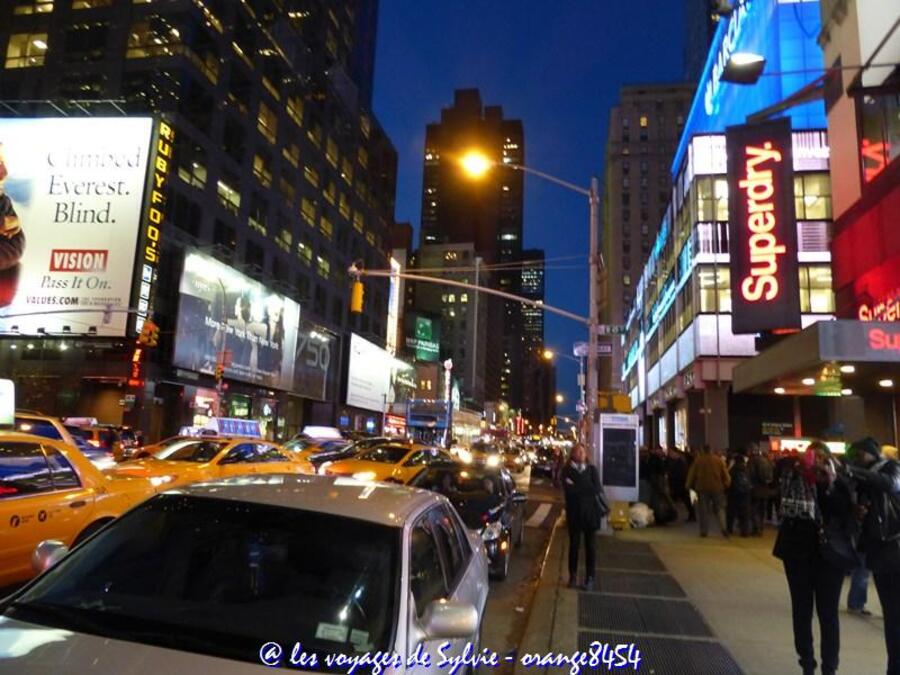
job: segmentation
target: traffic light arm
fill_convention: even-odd
[[[527,305],[540,308],[548,312],[554,313],[585,325],[589,325],[589,319],[563,309],[549,305],[541,301],[531,299],[491,288],[444,278],[386,270],[374,270],[356,269],[355,273],[360,276],[381,277],[389,278],[397,277],[412,281],[462,288],[500,297]]]

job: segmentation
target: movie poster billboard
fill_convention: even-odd
[[[300,308],[298,304],[211,257],[190,251],[186,255],[179,290],[179,305],[173,361],[176,366],[207,374],[215,374],[217,365],[223,365],[225,377],[273,388],[289,390],[293,384]]]
[[[346,405],[374,411],[384,411],[387,404],[406,402],[415,389],[416,379],[414,367],[394,357],[390,353],[356,334],[351,334],[349,351]]]
[[[729,242],[732,312],[732,329],[735,334],[757,333],[765,330],[801,328],[798,265],[798,244],[794,200],[792,142],[790,118],[780,118],[767,122],[728,127],[726,137],[729,195]]]
[[[131,295],[153,123],[151,118],[0,118],[0,333],[16,330],[21,334],[54,333],[90,333],[94,327],[98,335],[123,336],[126,330]]]

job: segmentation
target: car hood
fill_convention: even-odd
[[[184,461],[179,461],[152,459],[144,459],[121,463],[114,468],[106,472],[109,475],[117,477],[130,476],[140,476],[145,477],[171,475],[181,475],[201,471],[201,466],[206,468],[207,464]]]
[[[66,630],[23,622],[0,616],[0,673],[9,672],[49,675],[65,671],[74,673],[101,674],[157,675],[168,672],[214,672],[218,675],[235,675],[258,669],[263,670],[265,666],[187,652],[73,632]]]
[[[373,462],[362,460],[345,460],[335,462],[327,468],[328,473],[336,475],[352,475],[356,473],[367,472],[373,472],[378,480],[391,476],[396,469],[400,468],[400,464],[388,464],[380,462]]]

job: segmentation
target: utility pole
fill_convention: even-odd
[[[591,185],[589,194],[590,212],[589,259],[589,312],[588,329],[589,335],[587,361],[587,390],[586,413],[587,421],[586,440],[590,455],[594,459],[598,458],[595,435],[595,420],[598,401],[598,333],[599,328],[597,296],[600,260],[599,251],[600,197],[599,179],[595,176],[591,178]]]

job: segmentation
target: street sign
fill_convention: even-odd
[[[623,325],[616,325],[602,324],[597,326],[597,331],[598,335],[624,335],[626,332],[626,327]]]
[[[573,346],[573,352],[574,356],[582,358],[588,356],[589,346],[587,342],[576,342]]]
[[[606,355],[608,356],[612,354],[612,343],[598,343],[597,348],[597,355]]]

